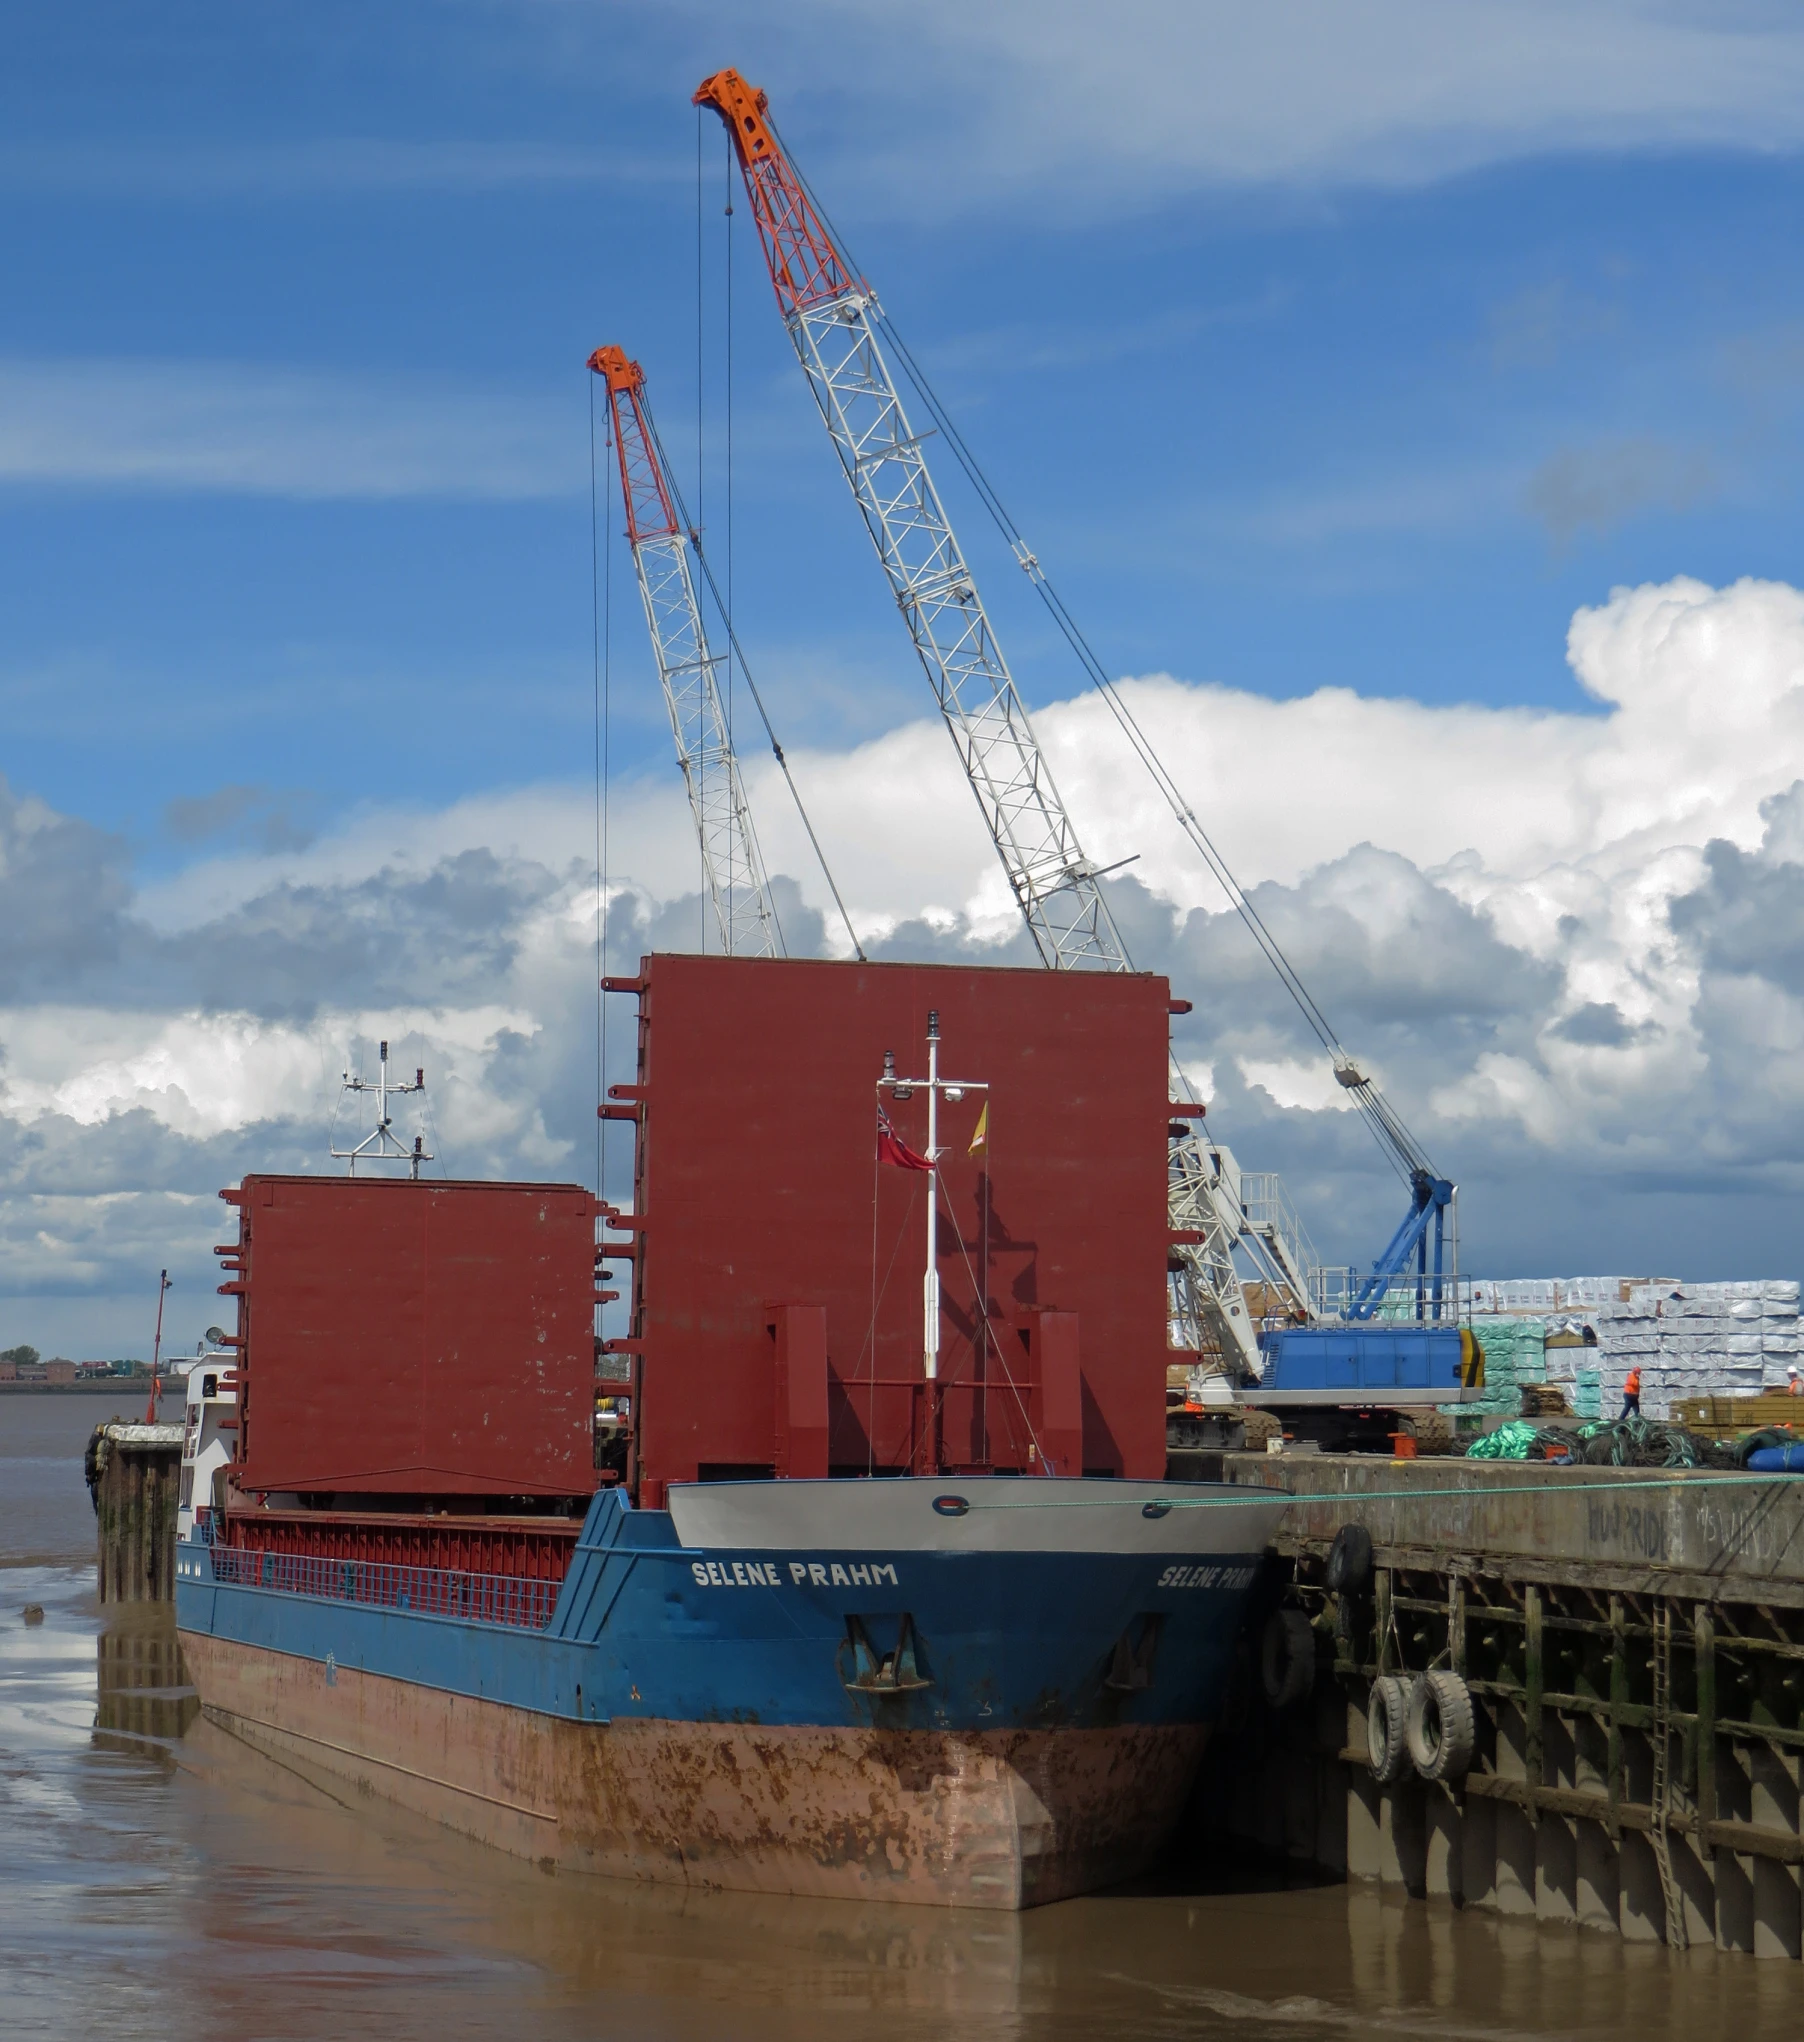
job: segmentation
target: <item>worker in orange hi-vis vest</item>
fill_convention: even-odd
[[[1640,1415],[1641,1369],[1637,1366],[1630,1371],[1624,1383],[1624,1406],[1620,1417],[1625,1418],[1632,1414]]]

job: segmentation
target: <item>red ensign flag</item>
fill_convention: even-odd
[[[879,1105],[877,1124],[877,1161],[905,1169],[930,1172],[934,1166],[930,1160],[914,1151],[897,1135],[885,1110]]]

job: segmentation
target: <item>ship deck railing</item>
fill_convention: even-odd
[[[562,1583],[535,1577],[491,1575],[402,1564],[303,1555],[214,1543],[211,1555],[214,1580],[223,1585],[247,1586],[433,1616],[537,1630],[549,1628]]]

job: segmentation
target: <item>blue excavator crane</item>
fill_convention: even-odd
[[[1425,1152],[1381,1094],[1344,1051],[1333,1062],[1337,1082],[1352,1091],[1383,1144],[1409,1180],[1411,1207],[1346,1310],[1351,1320],[1370,1320],[1414,1258],[1417,1291],[1427,1316],[1438,1318],[1446,1270],[1447,1226],[1456,1195],[1456,1185],[1437,1172]]]

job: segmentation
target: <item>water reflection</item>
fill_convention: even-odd
[[[172,1771],[177,1761],[172,1745],[183,1737],[200,1713],[199,1697],[188,1681],[169,1605],[124,1605],[108,1612],[108,1623],[96,1638],[96,1703],[94,1741],[98,1747],[117,1749],[129,1742]]]
[[[1800,1985],[1797,1966],[1627,1946],[1614,1939],[1387,1898],[1371,1887],[1287,1886],[1239,1862],[1187,1868],[1155,1889],[1086,1899],[1020,1917],[626,1887],[519,1864],[393,1808],[259,1757],[197,1715],[165,1609],[98,1610],[90,1568],[0,1570],[0,2025],[9,2036],[230,2039],[441,2041],[462,2036],[758,2042],[980,2036],[987,2042],[1097,2042],[1098,2037],[1398,2037],[1497,2042],[1570,2036],[1642,2038],[1791,2032]],[[27,1631],[18,1613],[27,1599],[45,1603],[46,1623]]]

